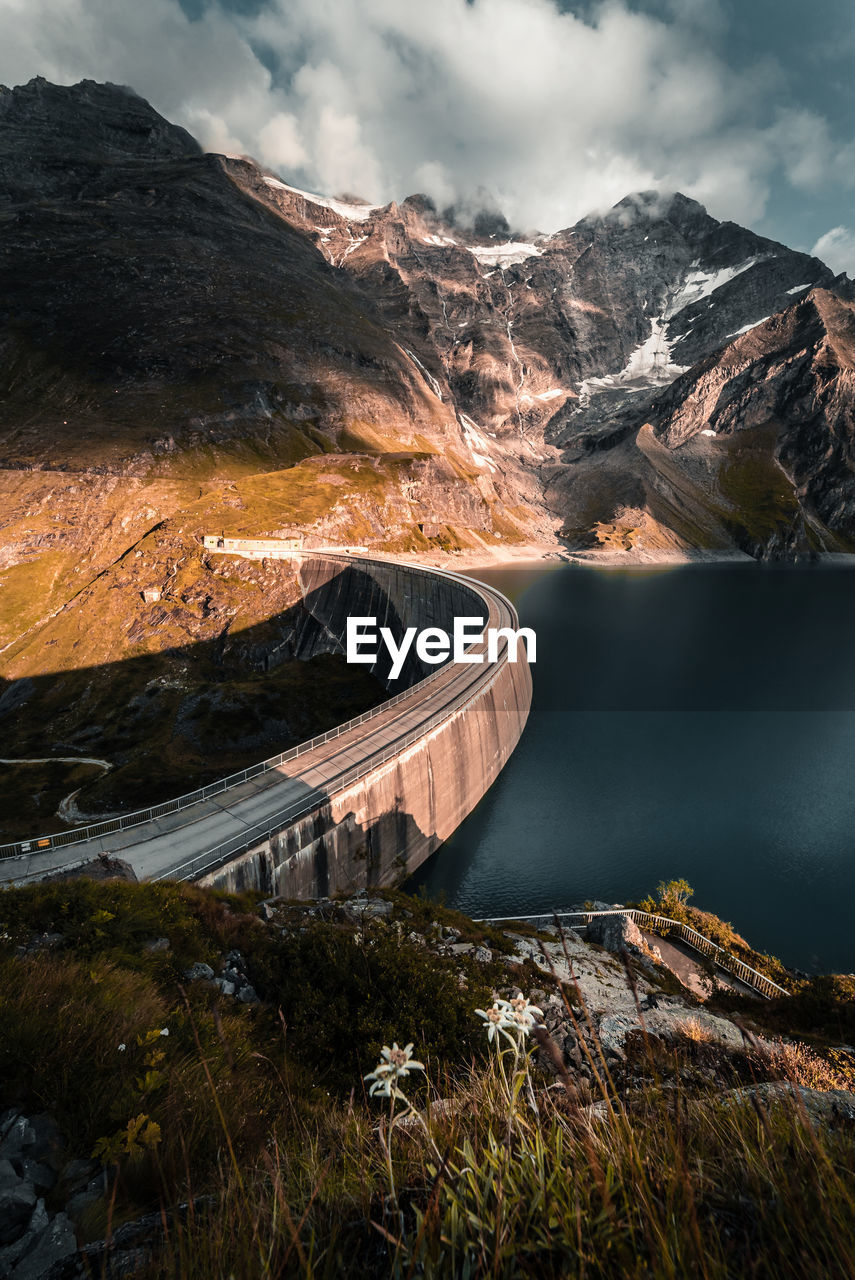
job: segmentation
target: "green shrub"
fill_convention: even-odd
[[[173,970],[177,971],[196,960],[208,960],[217,950],[238,945],[248,929],[260,927],[257,918],[249,913],[255,900],[249,895],[239,896],[210,893],[187,884],[159,883],[134,884],[115,880],[100,881],[82,878],[71,881],[39,883],[25,888],[0,890],[0,935],[7,933],[7,945],[26,944],[34,934],[61,933],[66,948],[71,948],[78,957],[103,957],[133,967],[147,966],[153,959],[144,949],[146,943],[163,935],[169,940]]]
[[[428,1056],[433,1070],[469,1057],[472,1032],[477,1022],[472,1011],[493,995],[479,967],[463,958],[427,956],[423,947],[400,937],[395,929],[378,922],[360,932],[316,920],[308,928],[288,934],[268,957],[259,979],[266,998],[280,1006],[287,1028],[289,1052],[326,1087],[348,1092],[375,1063],[382,1045],[412,1040],[417,1044],[420,1057]],[[466,986],[462,988],[458,973],[467,972]]]
[[[72,1150],[87,1156],[99,1138],[109,1137],[141,1112],[148,1113],[164,1132],[161,1160],[178,1170],[192,1157],[202,1178],[215,1162],[223,1139],[209,1113],[210,1099],[199,1048],[214,1079],[220,1082],[221,1096],[236,1141],[242,1143],[279,1104],[274,1100],[273,1071],[252,1055],[256,1047],[282,1058],[265,1025],[255,1030],[252,1011],[232,1003],[214,1016],[212,991],[202,988],[192,989],[189,1008],[175,986],[168,995],[147,975],[102,960],[82,961],[57,955],[40,955],[24,960],[10,959],[0,962],[0,1097],[31,1111],[48,1111],[55,1117]]]

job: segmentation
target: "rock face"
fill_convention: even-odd
[[[525,473],[514,456],[507,459],[507,474],[521,477],[509,490],[496,465],[477,464],[453,409],[438,398],[406,349],[411,339],[388,324],[349,273],[332,267],[306,234],[247,192],[240,165],[201,152],[197,144],[128,90],[89,82],[62,88],[39,80],[0,95],[0,209],[3,214],[0,417],[0,455],[9,467],[142,476],[188,474],[202,480],[224,471],[272,472],[318,454],[336,484],[336,454],[395,455],[399,465],[374,488],[407,495],[397,521],[414,531],[426,521],[520,534],[538,523],[525,512],[513,519]],[[281,515],[305,525],[299,509]],[[376,529],[388,533],[391,511]]]
[[[62,1142],[55,1122],[47,1115],[27,1116],[13,1110],[0,1115],[0,1276],[21,1280],[39,1280],[48,1275],[52,1267],[77,1253],[77,1245],[72,1223],[66,1212],[54,1212],[46,1208],[45,1196],[53,1191],[61,1173],[63,1186],[68,1191],[74,1190],[74,1170],[71,1165],[64,1165]]]
[[[846,429],[852,390],[844,376],[824,398],[825,429],[815,433],[810,412],[814,388],[798,384],[798,313],[817,287],[843,305],[851,287],[816,259],[712,217],[692,199],[644,193],[628,196],[604,217],[586,218],[567,231],[526,241],[502,233],[482,234],[444,222],[422,196],[378,209],[309,197],[243,163],[230,163],[236,180],[312,238],[331,263],[354,278],[391,325],[410,327],[406,351],[435,395],[453,406],[472,447],[488,460],[512,445],[524,463],[539,449],[538,475],[571,547],[741,549],[753,555],[796,555],[807,549],[848,549],[854,530],[850,509],[851,441]],[[658,427],[700,371],[715,389],[695,416],[694,433],[706,432],[701,449],[683,449],[685,437]],[[704,442],[721,433],[706,420],[720,398],[731,407],[729,432],[760,428],[719,454]],[[849,322],[829,302],[808,341],[815,351]],[[744,368],[760,332],[766,333],[767,363]],[[850,372],[849,353],[834,347],[841,374]],[[763,399],[776,407],[775,419],[757,417]],[[744,392],[746,379],[760,386],[749,407]],[[789,316],[785,338],[775,317]],[[783,364],[793,376],[779,377]]]
[[[642,948],[644,940],[639,929],[628,915],[613,915],[594,918],[588,925],[585,932],[586,941],[598,944],[610,952],[619,953],[629,946]]]

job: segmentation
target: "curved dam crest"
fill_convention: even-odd
[[[509,661],[506,639],[495,663],[434,665],[423,662],[411,648],[397,681],[390,678],[390,655],[381,648],[372,668],[392,700],[301,748],[286,762],[277,757],[251,778],[182,807],[175,803],[168,814],[127,815],[123,822],[103,822],[86,834],[62,833],[56,847],[0,860],[0,880],[8,883],[50,875],[105,855],[119,858],[138,879],[191,879],[216,887],[304,898],[398,883],[418,867],[447,839],[489,788],[519,741],[531,704],[531,675],[522,645],[516,662]],[[286,549],[281,543],[204,539],[207,551],[295,561],[303,599],[289,611],[269,663],[326,652],[345,653],[347,621],[351,615],[373,616],[399,640],[407,627],[452,629],[457,616],[479,617],[487,628],[519,627],[514,607],[494,589],[440,570],[343,554]],[[485,633],[469,652],[485,654]]]
[[[505,660],[485,669],[479,687],[457,708],[412,744],[351,785],[329,795],[316,810],[200,879],[201,884],[233,890],[252,889],[293,898],[317,897],[372,886],[387,886],[404,880],[448,838],[488,790],[519,740],[531,703],[531,674],[526,660],[512,664]],[[373,616],[399,639],[407,626],[452,628],[455,616],[481,616],[487,625],[493,611],[482,587],[419,567],[381,561],[351,561],[344,566],[335,556],[304,554],[299,572],[306,610],[316,625],[295,638],[294,655],[307,658],[323,651],[345,653],[347,617],[356,613]],[[389,680],[390,657],[382,651],[371,671],[383,681],[391,694],[413,685],[438,669],[421,662],[411,649],[398,681]]]

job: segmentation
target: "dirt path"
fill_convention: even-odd
[[[100,758],[75,756],[71,757],[9,758],[0,758],[0,765],[31,765],[61,763],[90,765],[100,768],[105,774],[113,767],[112,763]],[[99,815],[94,819],[78,810],[75,801],[82,787],[78,787],[61,800],[56,811],[56,816],[65,823],[71,826],[93,820],[97,821],[112,815]]]
[[[705,1001],[710,997],[709,982],[707,972],[691,950],[682,943],[669,940],[649,931],[641,930],[647,944],[658,949],[664,963],[699,1000]],[[716,969],[716,979],[720,986],[742,993],[750,989]]]
[[[30,758],[0,758],[0,764],[16,765],[61,763],[80,764],[89,764],[99,766],[106,771],[113,767],[111,762],[98,758],[74,756],[76,757],[52,757]]]

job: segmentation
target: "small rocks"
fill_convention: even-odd
[[[364,921],[386,918],[394,912],[394,904],[382,898],[356,898],[347,901],[342,908],[347,918],[356,923]]]
[[[42,1280],[55,1264],[77,1253],[77,1245],[74,1231],[71,1221],[65,1213],[58,1213],[41,1231],[31,1247],[10,1274],[13,1280]]]
[[[65,1211],[72,1220],[77,1222],[88,1207],[98,1201],[104,1193],[103,1176],[93,1179],[87,1187],[69,1198],[65,1206]]]
[[[101,1167],[91,1161],[73,1161],[65,1165],[60,1178],[62,1142],[57,1126],[49,1115],[27,1116],[11,1110],[0,1117],[0,1278],[11,1280],[42,1280],[52,1274],[54,1267],[77,1253],[76,1237],[67,1205],[59,1212],[48,1208],[43,1195],[60,1187],[63,1199],[76,1190],[82,1177],[94,1193],[87,1202],[98,1197],[102,1189],[97,1179],[92,1179]]]
[[[61,1173],[61,1182],[67,1194],[71,1195],[87,1187],[90,1182],[100,1170],[101,1166],[96,1161],[85,1159],[73,1159],[66,1164]]]
[[[241,952],[233,949],[225,957],[225,966],[221,974],[213,980],[224,994],[235,997],[241,1002],[247,1004],[255,1004],[259,1002],[259,998],[247,975],[245,960]]]
[[[160,937],[148,940],[144,943],[142,948],[144,952],[151,954],[165,953],[170,950],[170,943],[168,938],[164,937]]]
[[[538,962],[542,957],[542,943],[537,939],[528,937],[512,932],[505,932],[503,936],[513,943],[516,956],[521,959],[532,959]]]
[[[33,1186],[19,1179],[13,1184],[0,1192],[0,1245],[7,1245],[17,1240],[26,1228],[36,1207],[37,1197]]]
[[[24,1158],[21,1162],[21,1176],[34,1186],[37,1191],[46,1192],[51,1190],[56,1183],[57,1177],[56,1171],[46,1164],[30,1159]]]
[[[9,1121],[5,1126],[0,1144],[0,1155],[15,1164],[26,1159],[38,1161],[48,1160],[53,1157],[61,1146],[61,1140],[57,1124],[47,1114],[39,1114],[29,1118],[16,1112],[6,1114],[4,1119]]]
[[[44,951],[58,950],[65,945],[65,938],[63,934],[56,932],[45,932],[30,938],[26,944],[16,948],[16,953],[19,958],[32,956]]]
[[[245,1004],[259,1004],[259,998],[247,975],[245,959],[240,951],[232,950],[225,956],[221,973],[216,976],[212,967],[204,962],[196,962],[184,971],[184,978],[189,981],[204,981],[211,982],[218,987],[222,994],[233,997]]]

